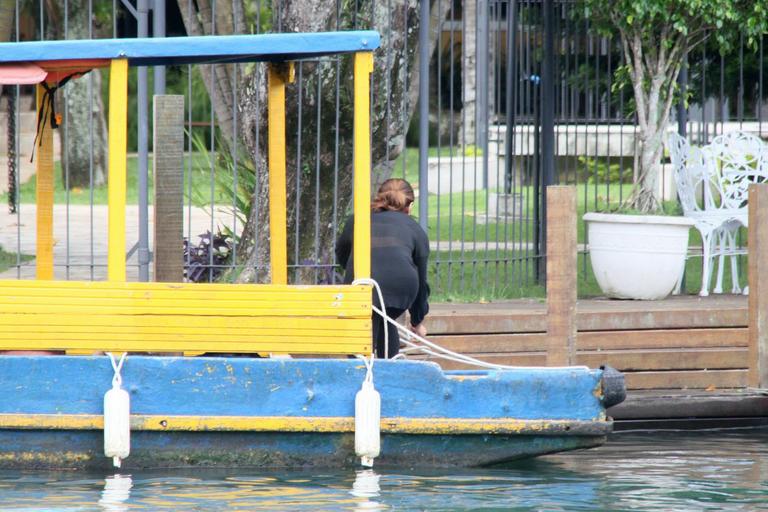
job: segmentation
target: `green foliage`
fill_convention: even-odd
[[[189,67],[185,66],[167,66],[166,71],[166,94],[176,94],[185,96],[185,124],[187,120],[189,105],[191,104],[192,121],[198,123],[208,123],[204,126],[195,126],[195,133],[200,135],[205,141],[210,139],[210,125],[211,107],[208,93],[197,66],[192,68],[192,77],[190,82]],[[131,68],[128,77],[128,140],[127,144],[129,153],[137,151],[138,125],[138,117],[137,113],[138,103],[138,74],[135,68]],[[109,104],[109,72],[95,70],[102,73],[102,99],[106,109]],[[149,133],[152,132],[151,96],[153,89],[153,73],[148,73],[148,91]],[[152,142],[151,137],[148,142],[150,151]]]
[[[464,156],[473,157],[478,156],[482,156],[483,154],[482,148],[478,147],[474,144],[470,144],[465,147],[464,152]]]
[[[584,156],[579,156],[578,161],[585,167],[589,174],[589,183],[632,183],[633,179],[633,172],[631,168],[627,167],[623,167],[617,162],[611,163],[610,159],[604,158],[591,158]]]
[[[272,11],[270,2],[244,2],[245,12],[245,17],[250,33],[254,34],[259,33],[266,33],[271,31],[273,23],[272,22]]]
[[[625,36],[639,34],[644,48],[651,49],[660,45],[669,49],[680,36],[689,41],[689,47],[704,40],[709,30],[722,51],[727,51],[740,41],[738,35],[743,34],[750,45],[755,46],[768,25],[767,7],[765,1],[719,0],[613,0],[609,2],[602,0],[582,0],[584,15],[591,20],[602,34],[609,35],[619,33]]]
[[[239,145],[237,157],[229,150],[225,149],[211,153],[207,146],[208,140],[198,135],[192,135],[192,142],[199,156],[192,168],[193,181],[191,202],[196,206],[209,209],[226,205],[238,219],[238,224],[243,226],[249,217],[252,205],[252,196],[256,186],[256,180],[257,174],[252,160],[243,146]],[[239,234],[225,227],[225,234],[239,242]],[[218,143],[216,147],[227,148],[223,143]]]

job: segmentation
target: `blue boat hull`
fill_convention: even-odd
[[[354,466],[358,461],[354,451],[354,399],[366,372],[359,360],[288,360],[237,358],[188,358],[133,356],[127,359],[122,374],[124,387],[131,396],[131,455],[123,462],[126,468],[199,466],[300,467]],[[407,361],[376,361],[373,378],[382,400],[382,445],[376,465],[445,467],[494,465],[519,458],[600,445],[613,426],[604,413],[602,371],[583,368],[461,372],[444,372],[434,363]],[[112,461],[103,456],[103,394],[110,388],[113,374],[108,357],[0,356],[0,468],[108,468]]]

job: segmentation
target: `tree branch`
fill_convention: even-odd
[[[636,107],[638,119],[642,132],[644,132],[647,126],[647,108],[644,89],[645,73],[643,65],[643,56],[642,41],[639,33],[635,30],[632,36],[631,46],[632,62],[634,69],[633,86],[636,103]]]

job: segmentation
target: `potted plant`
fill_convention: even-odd
[[[675,289],[683,273],[688,246],[689,231],[694,223],[690,218],[679,216],[647,215],[633,215],[622,213],[592,213],[584,214],[584,219],[587,223],[587,232],[592,268],[599,286],[606,296],[614,298],[652,300],[665,298]]]
[[[663,298],[673,290],[682,272],[687,250],[688,230],[693,223],[684,218],[653,215],[661,209],[656,193],[659,170],[670,111],[674,100],[679,72],[689,53],[711,37],[715,38],[724,52],[743,35],[748,43],[755,44],[765,31],[768,24],[768,10],[763,2],[741,2],[737,0],[615,0],[609,3],[602,0],[582,0],[585,14],[603,35],[618,35],[625,63],[617,72],[617,79],[629,80],[632,87],[638,128],[633,191],[623,206],[634,211],[635,215],[589,213],[585,215],[594,272],[603,291],[611,297],[647,299]],[[668,275],[664,280],[658,275],[663,272]]]

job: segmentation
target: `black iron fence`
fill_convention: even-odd
[[[376,54],[376,67],[386,70],[373,82],[375,177],[403,176],[417,186],[419,220],[431,236],[431,286],[440,297],[474,299],[541,295],[545,261],[544,186],[555,182],[578,186],[580,213],[625,200],[633,182],[636,137],[631,90],[616,72],[624,63],[618,42],[594,33],[577,0],[435,0],[428,4],[391,0],[325,3],[321,14],[301,16],[322,3],[265,1],[245,2],[74,0],[55,2],[17,0],[10,15],[11,31],[0,36],[10,40],[149,36],[157,37],[234,32],[373,28],[382,32],[382,47]],[[257,89],[264,86],[259,66],[213,70],[193,67],[133,71],[130,139],[135,190],[128,199],[137,213],[129,262],[136,279],[150,278],[151,93],[184,94],[186,103],[185,236],[188,240],[187,261],[197,279],[234,278],[260,236],[239,240],[249,218],[263,224],[267,210],[247,189],[262,183],[267,172],[262,154],[265,133]],[[337,59],[297,64],[298,83],[289,89],[289,102],[295,105],[288,140],[292,232],[290,238],[291,278],[296,281],[334,281],[333,241],[344,219],[351,199],[345,186],[345,78]],[[104,213],[100,154],[103,135],[103,80],[91,72],[82,91],[64,86],[58,212],[65,221],[57,235],[57,276],[98,279],[106,272],[100,220]],[[688,100],[673,113],[672,126],[700,142],[735,128],[766,136],[763,40],[755,50],[741,40],[730,54],[722,55],[712,44],[693,51],[679,83]],[[5,198],[16,210],[3,213],[0,245],[14,254],[9,276],[33,276],[23,255],[35,252],[28,232],[34,209],[28,162],[34,113],[30,88],[4,87],[2,127],[12,190]],[[665,199],[676,199],[671,174],[662,172],[658,194]],[[247,262],[257,268],[262,279],[269,262],[256,258]],[[87,148],[90,156],[75,161],[74,147]],[[416,36],[428,14],[432,28]]]

